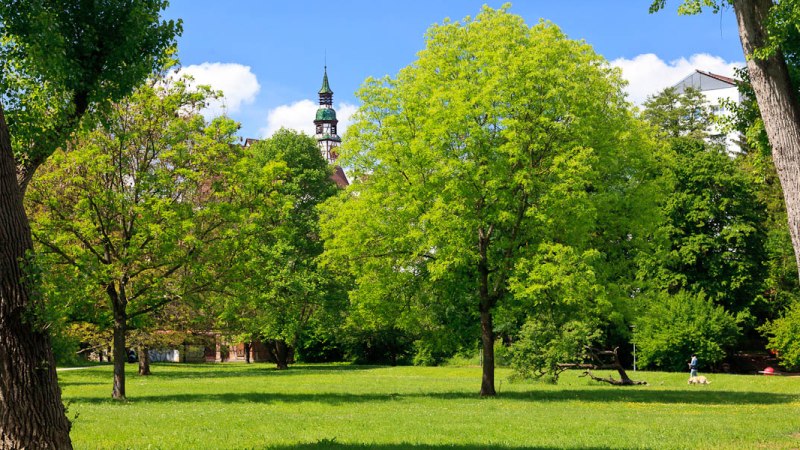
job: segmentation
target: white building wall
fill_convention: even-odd
[[[731,112],[728,108],[721,106],[722,100],[731,101],[738,104],[741,100],[740,94],[737,88],[729,83],[714,78],[700,72],[695,72],[682,80],[673,86],[678,93],[683,93],[685,88],[690,87],[700,90],[706,99],[706,104],[717,117],[730,117]],[[732,155],[742,152],[738,142],[741,138],[740,134],[736,131],[725,134],[724,141],[727,152]],[[707,131],[713,136],[719,136],[723,134],[720,126],[715,124]]]

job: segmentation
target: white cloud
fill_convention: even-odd
[[[338,129],[339,135],[343,136],[345,132],[348,127],[352,122],[352,117],[356,112],[359,106],[346,103],[340,103],[337,107]]]
[[[707,54],[695,54],[688,58],[681,58],[667,63],[653,53],[639,55],[631,59],[620,58],[612,61],[611,65],[622,69],[623,76],[629,83],[626,90],[629,95],[629,100],[638,105],[642,104],[648,96],[656,94],[665,88],[675,84],[696,70],[701,70],[730,77],[734,77],[734,69],[743,66],[744,62],[728,62],[720,57]]]
[[[267,115],[267,125],[260,130],[261,137],[268,137],[278,130],[282,127],[306,133],[311,136],[315,135],[314,119],[319,105],[311,100],[305,99],[286,105],[282,105],[270,110]],[[335,108],[338,121],[337,131],[340,136],[343,136],[351,121],[351,116],[358,110],[358,106],[346,103],[339,103]]]
[[[218,115],[224,112],[231,113],[237,113],[243,104],[249,104],[254,102],[260,89],[260,85],[255,74],[253,74],[250,67],[234,63],[215,63],[205,62],[198,65],[192,65],[181,68],[177,75],[192,75],[195,85],[209,85],[213,89],[222,91],[225,98],[211,103],[207,108],[207,112],[213,115]]]

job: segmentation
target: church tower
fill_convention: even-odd
[[[333,92],[330,88],[327,73],[327,67],[325,67],[322,86],[319,92],[319,105],[314,122],[316,130],[316,137],[320,151],[325,159],[331,164],[335,164],[338,155],[337,148],[341,143],[341,139],[337,133],[337,126],[338,122],[335,111],[332,106],[332,102]]]

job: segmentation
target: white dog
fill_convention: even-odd
[[[711,382],[704,376],[693,376],[695,377],[690,377],[688,380],[688,384],[710,384]]]

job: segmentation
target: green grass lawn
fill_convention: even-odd
[[[73,424],[72,437],[76,449],[113,448],[254,449],[401,449],[473,449],[496,448],[520,449],[583,448],[631,449],[635,448],[746,449],[800,448],[800,378],[710,374],[711,386],[687,386],[685,373],[636,372],[634,378],[649,381],[649,386],[617,387],[590,381],[575,372],[564,373],[558,385],[507,382],[508,371],[497,370],[498,398],[479,399],[480,368],[470,367],[378,367],[339,365],[297,365],[282,373],[265,364],[153,365],[153,376],[141,377],[135,374],[135,365],[129,364],[127,390],[129,401],[122,403],[110,400],[112,374],[110,365],[58,373]]]

